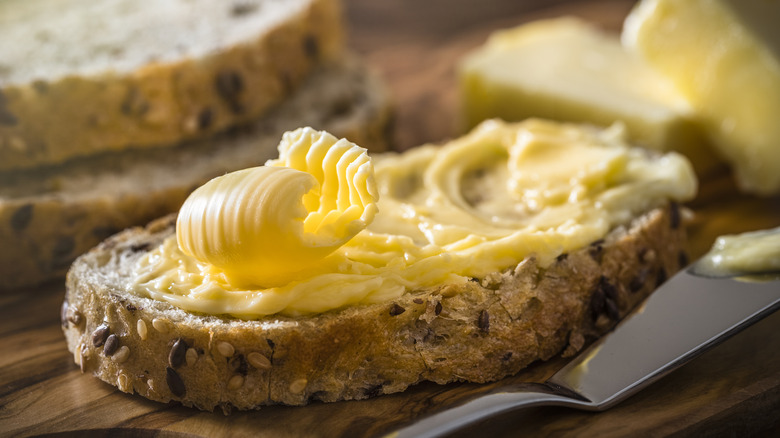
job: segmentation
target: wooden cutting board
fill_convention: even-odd
[[[226,416],[148,401],[138,396],[129,395],[80,372],[66,348],[59,321],[59,309],[64,291],[61,282],[31,290],[0,294],[0,436],[55,434],[61,436],[254,436],[264,437],[375,436],[392,431],[393,426],[418,416],[430,407],[476,387],[468,384],[446,385],[422,384],[404,393],[362,401],[291,407],[278,406]],[[345,7],[351,28],[350,43],[387,81],[398,109],[395,136],[400,150],[429,141],[440,141],[458,134],[454,66],[463,53],[482,43],[490,31],[535,19],[573,13],[611,29],[618,29],[633,1],[609,1],[425,0],[401,0],[374,2],[352,0]],[[457,436],[670,436],[771,435],[780,428],[780,312],[745,331],[607,412],[588,413],[562,408],[536,408],[497,417],[462,432]],[[780,225],[780,198],[758,199],[737,193],[726,170],[703,179],[700,196],[688,205],[698,213],[690,229],[693,257],[703,254],[718,235]],[[543,381],[563,365],[563,360],[558,359],[532,366],[518,375],[497,384],[520,381]]]

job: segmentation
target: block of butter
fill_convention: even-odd
[[[780,0],[641,0],[627,17],[622,36],[623,45],[631,51],[638,53],[648,64],[673,82],[680,93],[688,100],[699,115],[721,153],[733,165],[737,181],[744,191],[766,195],[780,193]]]
[[[687,101],[676,92],[672,84],[622,47],[618,35],[609,34],[577,18],[563,17],[533,22],[494,33],[485,45],[467,56],[459,66],[459,79],[464,121],[470,128],[485,119],[495,117],[513,121],[536,117],[563,121],[582,122],[606,126],[618,121],[624,123],[630,141],[654,149],[679,151],[691,159],[698,172],[702,173],[716,163],[698,123],[692,117]]]

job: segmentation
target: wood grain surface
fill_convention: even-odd
[[[357,402],[315,403],[305,407],[275,406],[228,416],[148,401],[142,397],[125,394],[90,376],[81,374],[66,348],[59,321],[59,310],[64,291],[61,281],[43,287],[0,295],[0,436],[177,436],[343,437],[380,436],[426,412],[431,407],[470,391],[521,381],[543,381],[563,365],[561,358],[534,365],[518,375],[491,385],[456,384],[444,386],[423,383],[403,393]],[[610,29],[618,29],[633,1],[613,0],[598,1],[400,0],[378,2],[347,0],[345,9],[350,25],[350,44],[385,78],[394,98],[397,114],[395,137],[399,150],[427,142],[437,142],[458,134],[454,68],[461,55],[483,42],[490,31],[535,19],[566,14],[578,15]],[[607,412],[589,413],[562,408],[537,408],[502,415],[460,432],[456,436],[567,436],[772,436],[780,426],[780,312],[765,319]],[[718,235],[780,225],[780,198],[760,199],[738,194],[728,172],[724,169],[703,179],[699,197],[688,205],[697,213],[691,231],[692,256],[702,255]]]

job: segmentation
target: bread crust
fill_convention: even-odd
[[[196,59],[185,58],[172,62],[151,62],[130,73],[105,72],[87,76],[72,75],[47,81],[39,80],[21,84],[3,84],[0,88],[0,170],[27,168],[60,163],[71,158],[102,152],[134,148],[168,147],[184,140],[202,138],[257,118],[279,103],[301,84],[311,70],[321,62],[333,59],[343,52],[343,25],[339,0],[311,0],[307,8],[271,29],[260,29],[254,38]]]
[[[0,242],[12,250],[0,251],[0,291],[31,286],[45,281],[63,278],[74,259],[107,237],[127,227],[142,224],[177,210],[192,190],[214,177],[229,171],[261,164],[276,156],[276,146],[284,131],[308,125],[349,139],[373,151],[385,150],[388,146],[387,134],[390,121],[390,102],[381,81],[364,67],[359,59],[347,57],[318,67],[301,87],[280,105],[250,125],[201,140],[183,143],[171,148],[114,152],[81,159],[76,162],[50,169],[0,173]]]
[[[582,348],[588,338],[604,333],[685,262],[685,232],[676,203],[638,217],[629,227],[613,230],[605,239],[563,256],[544,270],[532,258],[521,261],[514,268],[468,282],[465,286],[443,285],[435,289],[410,291],[392,302],[349,307],[312,316],[292,317],[275,315],[252,321],[189,313],[159,301],[143,298],[124,290],[121,279],[129,272],[126,265],[174,231],[174,216],[118,234],[77,260],[68,274],[66,299],[63,305],[63,329],[74,358],[84,371],[122,389],[161,402],[175,401],[206,410],[254,409],[267,404],[303,405],[312,400],[332,401],[358,399],[402,391],[410,385],[427,380],[443,384],[455,381],[488,382],[513,374],[537,360],[546,360],[561,352],[568,357]],[[101,324],[129,351],[117,361],[93,342]],[[184,354],[185,360],[169,358]]]

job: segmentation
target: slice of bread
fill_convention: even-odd
[[[373,150],[384,150],[390,111],[387,96],[379,79],[371,74],[355,58],[345,58],[320,67],[291,97],[271,112],[250,125],[223,133],[211,138],[182,144],[172,148],[129,150],[86,157],[62,166],[0,173],[0,243],[13,250],[0,251],[0,289],[17,288],[64,276],[72,261],[110,235],[129,226],[143,224],[177,210],[190,191],[212,178],[229,171],[260,164],[276,156],[278,140],[285,131],[306,125],[336,133]]]
[[[349,307],[310,316],[291,317],[276,315],[253,320],[189,313],[167,303],[141,297],[127,290],[134,262],[174,232],[175,216],[161,219],[143,228],[130,229],[112,237],[76,261],[68,275],[66,296],[61,315],[68,346],[83,372],[92,374],[124,391],[162,402],[175,401],[202,409],[250,409],[273,403],[302,405],[314,400],[331,401],[357,399],[401,391],[413,384],[428,380],[443,384],[454,381],[488,382],[512,374],[536,360],[547,359],[562,351],[569,356],[583,347],[588,337],[604,333],[670,275],[686,264],[684,248],[685,232],[676,203],[649,211],[633,220],[630,225],[612,230],[606,238],[557,258],[553,264],[544,270],[532,258],[521,261],[513,268],[471,281],[462,286],[445,285],[427,290],[410,290],[393,302]]]
[[[164,147],[188,139],[200,138],[255,119],[288,96],[321,61],[337,57],[343,50],[343,25],[339,0],[242,0],[219,2],[200,0],[157,0],[154,5],[126,0],[99,2],[84,0],[11,0],[0,2],[0,68],[0,170],[26,168],[63,162],[68,158],[131,147]]]

